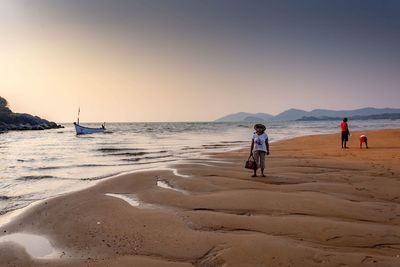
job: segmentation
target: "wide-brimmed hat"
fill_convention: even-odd
[[[264,131],[266,130],[266,126],[262,124],[255,124],[254,126],[254,130],[258,129],[256,128],[261,128],[263,132]]]

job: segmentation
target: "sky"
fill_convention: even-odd
[[[290,108],[310,110],[317,108],[340,109],[351,109],[363,107],[400,107],[400,1],[339,0],[331,1],[310,0],[306,1],[296,0],[261,1],[253,0],[80,0],[0,0],[0,95],[8,100],[12,111],[29,113],[59,122],[70,122],[76,120],[77,107],[81,107],[81,121],[110,121],[124,122],[147,121],[210,121],[231,113],[243,111],[276,114]]]

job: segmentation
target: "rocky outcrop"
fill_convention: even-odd
[[[3,132],[15,130],[41,130],[59,128],[63,128],[63,126],[57,124],[57,123],[46,120],[39,117],[28,114],[22,113],[13,113],[8,106],[8,101],[0,96],[0,132]]]

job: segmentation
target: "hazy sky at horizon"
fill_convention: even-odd
[[[315,108],[350,109],[368,106],[379,107],[399,107],[400,91],[400,1],[354,1],[350,0],[334,1],[296,1],[178,0],[140,1],[118,0],[109,1],[47,0],[5,0],[0,2],[0,32],[2,40],[0,44],[0,95],[8,99],[13,111],[30,113],[61,122],[73,121],[80,105],[82,121],[208,121],[237,111],[277,113],[293,107],[310,110]]]

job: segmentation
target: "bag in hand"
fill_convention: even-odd
[[[253,170],[257,169],[257,165],[255,161],[253,156],[251,154],[245,164],[245,168]]]

